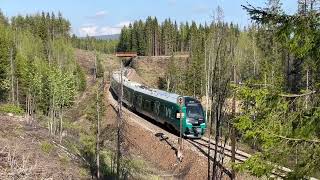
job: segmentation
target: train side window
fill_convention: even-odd
[[[165,117],[165,109],[163,104],[160,104],[160,110],[159,114],[161,112],[160,116],[163,117]]]
[[[141,109],[142,106],[142,96],[140,94],[138,97],[138,104]]]
[[[143,103],[143,109],[145,110],[149,110],[150,108],[150,101],[149,100],[145,100]]]
[[[170,118],[171,117],[172,109],[168,107],[166,107],[166,117]]]
[[[129,88],[127,92],[128,94],[127,100],[130,102],[131,100],[131,95],[129,90]]]
[[[147,101],[147,107],[146,107],[148,111],[151,111],[151,101]]]
[[[150,111],[154,111],[154,103],[155,105],[154,101],[151,101],[150,104]]]
[[[155,109],[154,110],[157,115],[159,115],[160,102],[159,104],[158,100],[155,104]]]

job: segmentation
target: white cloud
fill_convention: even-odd
[[[124,26],[127,26],[132,22],[128,21],[124,21],[112,26],[102,26],[100,27],[94,24],[83,24],[81,28],[80,26],[79,33],[79,34],[81,37],[88,36],[86,35],[91,36],[108,35],[115,34],[119,34]]]
[[[99,33],[101,34],[99,35],[107,35],[116,34],[120,34],[121,30],[122,29],[118,27],[114,27],[106,26],[101,28]]]
[[[97,12],[96,12],[95,16],[103,16],[107,15],[107,12],[105,11],[99,11]]]
[[[120,27],[121,28],[125,26],[127,26],[128,27],[130,23],[133,23],[130,21],[124,21],[119,23],[114,27]]]
[[[91,36],[95,36],[97,33],[98,27],[96,26],[84,26],[86,27],[81,27],[79,30],[80,37],[81,36],[88,36],[86,35]]]

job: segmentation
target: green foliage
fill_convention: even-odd
[[[75,57],[74,50],[70,41],[70,37],[69,33],[70,27],[70,23],[62,17],[60,12],[56,18],[55,14],[40,14],[12,17],[11,22],[8,26],[0,25],[0,101],[6,101],[10,99],[11,103],[19,104],[19,106],[29,110],[28,113],[33,116],[34,113],[44,116],[49,116],[52,118],[42,118],[48,121],[50,125],[54,124],[56,127],[51,128],[62,130],[58,123],[52,123],[53,119],[58,118],[63,121],[60,117],[63,113],[64,109],[72,105],[78,92],[84,90],[86,86],[85,81],[86,81],[84,73],[76,62]]]
[[[316,157],[320,156],[319,151],[320,147],[318,142],[320,132],[319,125],[319,108],[306,109],[304,105],[304,101],[300,102],[298,98],[293,107],[292,103],[294,103],[283,98],[279,94],[267,89],[254,89],[246,87],[242,87],[238,89],[238,97],[242,102],[242,114],[236,117],[234,123],[236,128],[241,134],[243,142],[246,142],[263,153],[261,155],[265,160],[282,164],[293,169],[295,171],[289,176],[295,176],[301,174],[312,176],[319,163],[315,158]],[[243,168],[255,174],[257,174],[250,169],[255,167],[259,168],[259,165],[246,165],[246,162]],[[260,160],[255,158],[254,162],[256,163]],[[297,163],[293,163],[295,158]],[[291,110],[295,107],[295,111]],[[318,99],[315,105],[318,104]]]
[[[117,40],[108,40],[96,39],[93,37],[91,37],[87,36],[86,38],[80,37],[76,37],[74,34],[71,39],[71,40],[73,47],[85,50],[95,50],[102,53],[109,54],[114,54],[115,52],[119,41]]]
[[[94,134],[89,134],[91,135],[85,134],[80,134],[80,141],[83,146],[82,150],[83,150],[85,154],[90,155],[96,154],[95,153],[96,140]],[[92,158],[94,158],[93,156]]]
[[[6,18],[1,10],[0,8],[0,26],[4,26],[8,25],[8,21],[7,16]]]
[[[199,32],[197,26],[195,22],[193,22],[190,28],[188,22],[182,23],[179,27],[176,22],[171,21],[171,19],[165,19],[163,23],[159,25],[157,18],[148,17],[144,23],[142,20],[135,21],[127,27],[122,28],[119,43],[117,47],[117,51],[134,51],[138,53],[138,55],[150,56],[159,55],[172,55],[178,52],[188,52],[191,50],[203,50],[203,48],[197,47],[200,45],[192,44],[196,42],[200,44],[204,37],[200,37],[200,33],[201,34],[205,35],[209,28],[207,25],[203,26],[199,25]]]
[[[24,111],[21,107],[11,104],[1,104],[0,107],[0,113],[11,113],[17,115],[23,115]]]
[[[50,143],[51,142],[46,141],[42,141],[40,145],[41,150],[46,153],[49,154],[51,153],[54,147],[55,146]]]
[[[320,41],[319,34],[320,19],[317,10],[311,8],[314,1],[299,1],[299,10],[297,14],[287,15],[281,10],[280,1],[276,0],[270,0],[266,9],[256,8],[249,5],[244,7],[248,12],[252,19],[259,23],[260,27],[256,34],[259,53],[265,56],[259,63],[261,71],[258,78],[246,82],[247,86],[241,87],[237,89],[238,97],[241,102],[242,112],[239,116],[235,118],[235,125],[242,137],[243,141],[248,143],[261,152],[259,156],[264,158],[262,159],[256,158],[254,163],[265,160],[283,165],[292,169],[293,171],[287,175],[289,179],[300,179],[306,176],[311,176],[318,175],[319,167],[320,146],[319,141],[320,136],[319,123],[319,101],[318,94],[296,96],[291,94],[309,93],[312,90],[318,90],[318,79],[319,65],[319,45]],[[259,163],[251,166],[242,166],[250,171],[255,167],[259,168]],[[258,86],[249,85],[254,83],[263,82],[263,78],[265,84],[262,88]]]
[[[273,168],[273,166],[268,162],[262,159],[261,154],[257,154],[253,156],[252,156],[242,164],[236,164],[235,167],[237,170],[241,172],[248,171],[252,174],[260,178],[264,176],[267,176],[271,175]]]
[[[84,91],[86,87],[86,76],[84,71],[80,66],[78,63],[77,65],[74,73],[76,77],[75,76],[76,80],[76,87],[78,87],[78,89],[76,90],[80,91]]]
[[[303,72],[304,66],[308,70],[312,69],[317,74],[319,70],[318,62],[319,56],[319,42],[320,44],[319,32],[320,20],[318,12],[314,9],[310,9],[305,12],[303,11],[293,15],[287,15],[280,11],[274,12],[259,8],[255,8],[249,5],[243,7],[248,12],[252,19],[263,26],[262,36],[267,37],[262,39],[269,39],[265,40],[260,39],[258,42],[268,42],[266,43],[261,43],[269,46],[262,46],[262,51],[266,52],[266,55],[272,55],[271,58],[267,64],[276,62],[276,67],[286,64],[285,69],[286,73],[282,78],[287,80],[286,84],[286,89],[289,89],[293,93],[299,93],[302,89],[304,83]],[[315,88],[319,80],[318,76],[311,75],[316,82],[312,85]],[[316,3],[313,1],[304,1],[304,3]],[[276,68],[279,73],[282,69]],[[312,5],[306,5],[306,7],[312,7]],[[277,58],[273,58],[273,54]],[[282,59],[282,63],[278,61]]]
[[[133,177],[137,174],[142,175],[146,174],[146,165],[144,161],[140,159],[127,158],[123,158],[121,163],[123,167],[123,174],[125,174],[129,175]]]
[[[71,28],[70,22],[62,17],[62,15],[59,11],[58,16],[58,17],[52,12],[50,17],[49,13],[45,14],[45,11],[40,14],[28,15],[24,17],[20,15],[11,18],[11,25],[15,30],[20,31],[27,31],[31,32],[34,36],[39,37],[40,37],[42,41],[46,41],[50,39],[52,40],[53,39],[58,37],[69,38],[69,32]]]
[[[0,70],[0,101],[3,101],[7,99],[6,97],[9,89],[10,88],[8,76],[9,76],[9,71],[10,49],[12,49],[12,38],[11,38],[9,29],[5,27],[0,25]]]
[[[129,41],[132,40],[128,37],[130,36],[130,31],[125,25],[121,30],[120,36],[120,40],[117,48],[117,51],[123,52],[125,51],[129,51],[131,50],[130,43]]]
[[[96,68],[97,78],[99,78],[103,77],[104,73],[105,69],[104,71],[104,66],[102,64],[102,59],[101,54],[97,53],[96,54],[97,62],[96,60],[97,65],[96,65],[97,67]]]
[[[191,56],[187,59],[180,58],[173,56],[171,57],[167,67],[165,79],[166,90],[196,97],[201,97],[205,95],[205,85],[207,82],[208,67],[210,66],[211,70],[210,73],[213,78],[210,83],[217,85],[217,83],[212,83],[217,81],[221,76],[224,82],[229,81],[232,65],[237,57],[240,57],[236,54],[232,54],[231,52],[240,52],[240,44],[237,43],[240,32],[237,26],[232,24],[212,23],[211,27],[199,25],[199,26],[194,22],[190,25],[192,26],[181,24],[181,28],[179,37],[184,39],[188,45],[187,52],[188,50]],[[176,50],[181,50],[181,47],[175,46],[168,46]],[[181,46],[186,46],[181,44],[180,40],[177,40]],[[243,60],[239,58],[237,61]],[[240,55],[245,53],[239,53]],[[169,23],[169,21],[164,23]]]

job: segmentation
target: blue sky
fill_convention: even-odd
[[[28,14],[32,14],[43,11],[47,11],[62,12],[63,16],[70,20],[72,27],[72,32],[79,36],[92,35],[97,35],[114,34],[119,33],[122,27],[137,19],[144,19],[148,16],[156,16],[160,22],[169,17],[173,20],[180,22],[190,21],[193,20],[199,23],[210,22],[214,11],[219,4],[224,9],[224,19],[229,22],[234,22],[244,26],[251,22],[250,21],[245,11],[241,8],[241,4],[246,4],[246,2],[256,6],[264,6],[266,0],[0,0],[0,8],[4,14],[10,17],[19,14],[23,15]],[[296,8],[296,0],[282,0],[284,10],[288,13],[294,13]]]

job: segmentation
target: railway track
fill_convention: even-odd
[[[209,139],[205,137],[200,138],[202,139],[192,139],[194,140],[189,139],[188,141],[193,144],[195,144],[203,148],[208,149],[209,143]],[[232,155],[232,151],[230,146],[228,145],[223,146],[219,144],[218,143],[217,148],[218,153],[226,155],[227,157],[231,157]],[[237,150],[236,151],[236,161],[239,162],[243,162],[249,158],[251,157],[251,155],[241,151]],[[214,151],[215,149],[216,143],[212,141],[210,141],[210,151]]]
[[[196,147],[204,153],[208,153],[209,140],[207,137],[203,137],[200,139],[187,139],[187,141],[191,144]],[[272,173],[271,178],[281,179],[285,179],[288,173],[290,173],[292,170],[288,168],[277,165],[270,162],[270,164],[271,164],[275,167]],[[227,145],[223,146],[219,144],[217,146],[217,150],[220,155],[224,155],[230,158],[232,157],[232,153],[231,146]],[[236,162],[241,163],[245,161],[251,157],[252,155],[249,154],[239,150],[236,150],[235,158]],[[210,151],[211,151],[210,155],[212,156],[212,151],[213,153],[215,151],[215,147],[216,143],[214,141],[210,141]],[[314,180],[318,180],[316,178],[310,177],[306,177],[306,179]],[[213,159],[212,157],[210,158]]]

